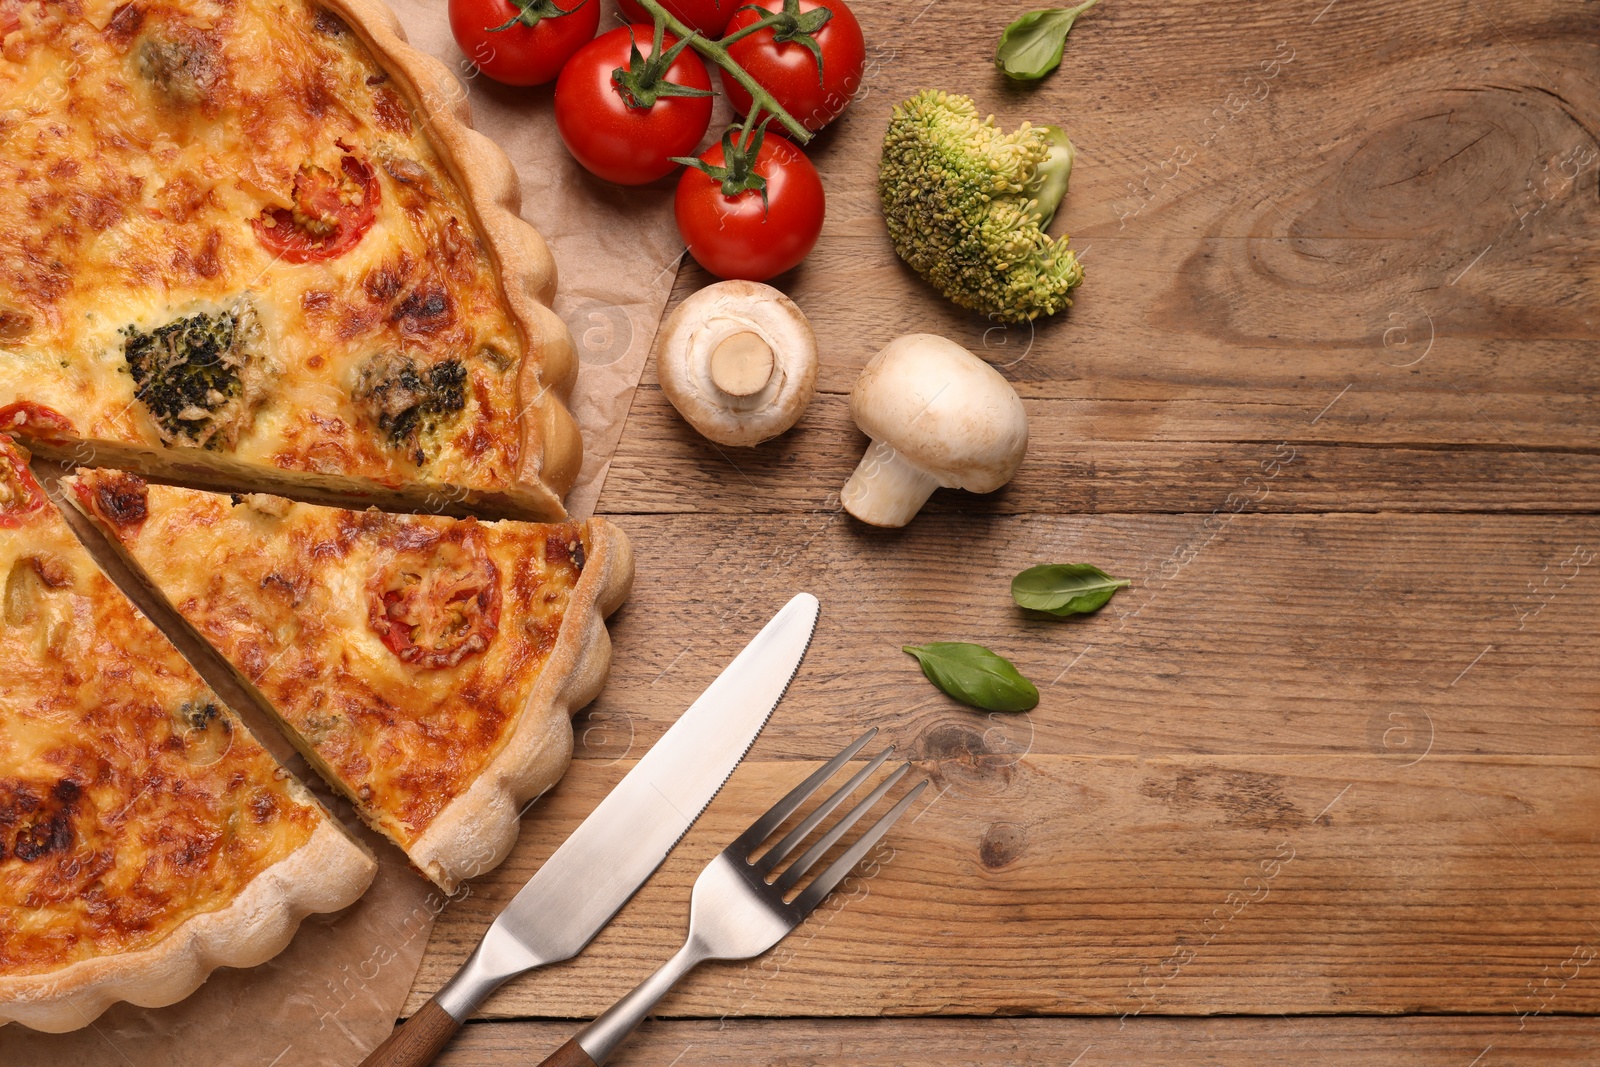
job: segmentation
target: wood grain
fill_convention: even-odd
[[[816,253],[782,282],[818,327],[824,391],[844,392],[869,354],[897,334],[921,329],[953,336],[1003,365],[1025,396],[1075,399],[1097,407],[1101,438],[1147,440],[1149,418],[1119,426],[1118,408],[1133,402],[1171,413],[1172,429],[1208,440],[1259,439],[1261,422],[1302,413],[1309,419],[1349,384],[1354,388],[1315,427],[1318,438],[1375,442],[1462,441],[1587,445],[1597,420],[1594,295],[1599,278],[1593,118],[1600,104],[1592,57],[1600,29],[1576,4],[1543,1],[1493,13],[1426,0],[1288,4],[1222,13],[1200,0],[1172,4],[1126,3],[1084,20],[1060,71],[1033,90],[1010,87],[990,64],[995,30],[1020,6],[924,7],[909,28],[903,3],[861,3],[859,13],[874,52],[862,97],[812,150],[829,188],[829,218]],[[876,204],[877,149],[893,103],[925,85],[963,90],[1007,127],[1026,119],[1062,122],[1080,151],[1060,223],[1083,255],[1087,277],[1069,314],[1031,328],[1002,329],[941,302],[891,254]],[[707,280],[686,270],[677,283],[681,295]]]
[[[1370,442],[1329,439],[1313,421],[1334,395],[1310,399],[1305,407],[1278,410],[1241,401],[1230,406],[1251,416],[1253,425],[1231,427],[1241,440],[1206,440],[1189,438],[1217,422],[1219,412],[1185,402],[1027,399],[1031,438],[1028,456],[1011,484],[984,497],[949,489],[936,492],[923,514],[962,515],[1209,512],[1249,498],[1251,511],[1592,513],[1600,504],[1600,454],[1589,440],[1546,449],[1506,441],[1427,437],[1418,429],[1406,444],[1375,448]],[[646,385],[636,395],[626,434],[612,464],[601,509],[611,515],[673,513],[727,516],[808,512],[837,507],[838,493],[869,443],[850,420],[846,396],[819,394],[795,430],[754,448],[719,446],[702,438],[679,417],[656,387]],[[1479,420],[1473,438],[1495,438],[1493,425]],[[1270,473],[1270,493],[1259,492]]]
[[[612,624],[616,655],[606,691],[577,724],[579,756],[606,760],[651,744],[782,602],[801,589],[820,596],[823,621],[794,687],[754,750],[756,758],[826,757],[858,723],[880,726],[888,740],[920,753],[947,723],[974,722],[1006,748],[1056,754],[1347,753],[1409,759],[1421,754],[1557,754],[1600,751],[1600,541],[1592,516],[1509,517],[1424,515],[922,516],[904,532],[866,529],[835,510],[800,516],[752,516],[729,523],[692,516],[631,516],[622,522],[640,558],[634,593]],[[975,719],[929,686],[901,645],[937,640],[981,641],[1008,656],[1045,694],[1040,708],[1026,717]],[[1009,580],[1028,565],[1048,560],[1092,562],[1135,583],[1095,616],[1066,620],[1028,618],[1010,602]]]
[[[1592,1065],[1600,1037],[1600,1019],[1560,1017],[1532,1020],[1521,1026],[1515,1017],[1269,1017],[1082,1019],[1068,1018],[869,1020],[664,1020],[647,1023],[609,1062],[614,1067],[744,1067],[754,1064],[795,1067],[848,1063],[942,1067],[1026,1067],[1077,1062],[1082,1067],[1150,1067],[1154,1064],[1180,1064],[1184,1067],[1257,1067],[1290,1059],[1342,1067],[1463,1067],[1479,1056],[1478,1067]],[[500,1067],[529,1063],[531,1053],[560,1038],[566,1023],[487,1023],[470,1024],[440,1063],[449,1067]]]
[[[747,762],[660,873],[581,958],[510,985],[488,1007],[493,1016],[589,1017],[673,950],[698,867],[768,801],[862,724],[875,724],[935,780],[937,801],[903,825],[857,893],[760,962],[699,970],[623,1052],[620,1063],[1159,1063],[1592,1064],[1598,1012],[1600,728],[1600,360],[1600,19],[1571,0],[1499,5],[1363,0],[1255,5],[1117,0],[1081,18],[1060,71],[1030,89],[1006,85],[991,64],[998,28],[1031,5],[857,1],[870,58],[857,103],[809,149],[828,185],[828,219],[814,255],[778,282],[813,319],[822,355],[821,393],[796,430],[755,450],[715,449],[682,425],[647,372],[599,504],[633,536],[641,564],[634,599],[614,620],[616,662],[605,694],[579,721],[575,768],[531,813],[514,858],[442,915],[411,1006],[446,979],[502,902],[790,593],[809,588],[824,601],[823,628],[794,689]],[[1062,122],[1080,152],[1058,229],[1070,230],[1088,274],[1070,313],[1031,327],[1004,329],[945,304],[892,255],[875,202],[877,148],[892,105],[924,86],[968,92],[1003,124]],[[864,447],[844,403],[858,369],[885,341],[910,330],[947,334],[999,366],[1027,402],[1034,446],[1016,481],[984,499],[942,491],[907,531],[868,531],[841,514],[836,493]],[[898,646],[929,639],[979,639],[1011,657],[1045,692],[1031,715],[983,717],[933,692]],[[1097,617],[1061,622],[1024,617],[1006,596],[1012,573],[1045,559],[1091,561],[1135,583]],[[474,1023],[446,1063],[521,1063],[571,1034],[569,1023]],[[1319,1018],[1345,1012],[1501,1012],[1491,1017]],[[709,280],[691,261],[677,278],[674,303]]]
[[[977,749],[978,725],[934,737],[950,751],[916,763],[935,785],[867,867],[773,953],[750,963],[705,965],[660,1003],[661,1016],[1141,1013],[1596,1011],[1600,1006],[1595,908],[1600,905],[1600,847],[1592,817],[1600,808],[1600,757],[1429,757],[1411,765],[1375,756],[996,756]],[[487,1003],[485,1015],[591,1018],[675,950],[685,929],[689,890],[701,867],[757,813],[808,773],[810,761],[746,762],[657,874],[580,958],[511,982]],[[631,765],[581,761],[533,811],[513,857],[440,916],[417,985],[417,995],[447,980],[503,903]]]
[[[862,98],[815,149],[830,184],[830,217],[817,253],[782,283],[814,320],[823,357],[822,397],[798,430],[757,450],[717,450],[687,431],[652,387],[641,390],[606,488],[610,511],[792,511],[825,505],[863,448],[839,399],[876,347],[910,329],[947,333],[1001,366],[1030,403],[1035,445],[1018,481],[985,509],[1049,511],[1210,510],[1256,467],[1258,443],[1292,442],[1307,458],[1280,483],[1266,510],[1593,510],[1597,505],[1593,428],[1600,422],[1596,318],[1597,249],[1594,135],[1582,116],[1600,112],[1600,88],[1569,65],[1600,33],[1569,5],[1537,4],[1484,19],[1452,12],[1438,32],[1411,38],[1412,26],[1439,23],[1429,4],[1341,4],[1319,20],[1320,4],[1224,15],[1201,3],[1096,11],[1094,31],[1076,35],[1065,67],[1035,91],[1017,92],[986,67],[993,11],[963,16],[938,5],[922,10],[918,38],[940,40],[937,62],[912,47],[895,4],[861,4],[861,18],[877,49]],[[943,305],[896,261],[884,235],[873,190],[878,141],[894,101],[928,83],[958,85],[1007,123],[1053,116],[1066,124],[1081,152],[1064,218],[1084,251],[1088,277],[1070,314],[1033,327],[1003,328]],[[710,280],[692,265],[679,274],[677,300]],[[1375,36],[1383,43],[1368,63],[1350,62]],[[1269,78],[1260,64],[1293,53]],[[1162,107],[1116,105],[1158,97]]]

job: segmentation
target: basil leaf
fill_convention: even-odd
[[[1088,0],[1073,8],[1042,9],[1028,12],[1006,27],[1001,36],[996,55],[996,63],[1007,76],[1017,81],[1038,81],[1058,67],[1062,58],[1067,38],[1077,18],[1099,0]]]
[[[914,656],[919,662],[925,675],[940,689],[958,701],[985,710],[1001,712],[1022,712],[1033,708],[1039,703],[1039,693],[1035,686],[1020,674],[1009,660],[980,645],[962,642],[948,642],[916,646],[903,646],[903,651]]]
[[[1012,597],[1020,607],[1061,616],[1094,612],[1103,607],[1119,589],[1129,586],[1130,580],[1113,578],[1095,566],[1087,564],[1046,564],[1029,568],[1012,579]]]

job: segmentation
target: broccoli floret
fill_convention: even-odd
[[[131,325],[123,328],[124,355],[135,384],[135,396],[150,411],[164,444],[231,449],[253,408],[256,351],[260,346],[260,331],[252,306],[243,299],[230,308],[214,312],[196,312],[146,332]]]
[[[418,464],[426,462],[427,454],[422,445],[423,440],[465,407],[467,372],[460,360],[446,359],[428,368],[421,368],[409,357],[389,352],[381,352],[368,360],[361,368],[353,395],[356,405],[388,438],[392,446],[409,453]]]
[[[950,300],[1002,322],[1020,322],[1055,313],[1073,303],[1067,294],[1082,281],[1082,270],[1065,237],[1053,240],[1044,232],[1065,192],[1075,152],[1063,130],[1024,123],[1014,134],[1000,131],[991,117],[981,119],[971,98],[927,89],[895,108],[884,141],[878,188],[888,230],[898,255]]]

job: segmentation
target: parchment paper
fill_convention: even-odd
[[[576,163],[562,145],[552,117],[553,86],[512,89],[478,75],[455,45],[448,29],[445,0],[388,0],[401,18],[412,44],[448,63],[466,87],[475,127],[498,143],[516,164],[523,191],[522,215],[546,238],[557,262],[559,279],[555,310],[568,324],[580,357],[580,376],[571,401],[585,442],[585,461],[578,481],[567,500],[569,512],[581,519],[592,514],[684,250],[672,214],[673,178],[643,188],[624,188],[593,178]],[[600,33],[619,25],[613,0],[605,0]],[[726,114],[726,104],[719,97],[716,118]]]
[[[399,851],[362,827],[357,833],[381,862],[372,887],[358,903],[336,915],[307,918],[287,950],[261,968],[217,971],[191,998],[164,1009],[144,1009],[120,1003],[83,1030],[63,1035],[38,1034],[14,1024],[0,1028],[0,1064],[4,1067],[99,1067],[273,1067],[355,1065],[387,1035],[409,992],[435,917],[449,901],[410,867]],[[476,127],[505,148],[522,178],[523,216],[542,232],[557,261],[560,287],[555,309],[570,326],[582,364],[571,404],[586,443],[583,471],[566,504],[576,517],[592,514],[684,249],[671,215],[672,183],[627,190],[592,178],[572,160],[560,142],[553,119],[551,87],[513,90],[477,77],[450,37],[443,0],[391,0],[413,44],[447,62],[465,84]],[[274,741],[259,713],[241,706],[245,698],[201,661],[215,656],[185,647],[209,683],[244,716],[252,729],[307,785],[318,785],[303,763]],[[348,806],[317,791],[348,827],[359,826]],[[601,30],[617,25],[613,0],[606,0]],[[141,597],[134,597],[152,618],[162,614]],[[157,622],[173,634],[171,617]]]

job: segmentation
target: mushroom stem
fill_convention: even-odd
[[[742,330],[725,338],[714,348],[709,361],[709,375],[714,385],[729,396],[743,398],[756,394],[770,381],[775,367],[775,358],[771,346],[757,333]]]
[[[874,440],[841,491],[841,502],[849,513],[863,522],[882,527],[903,527],[912,519],[940,483],[937,478],[904,458],[894,447],[882,440]]]

